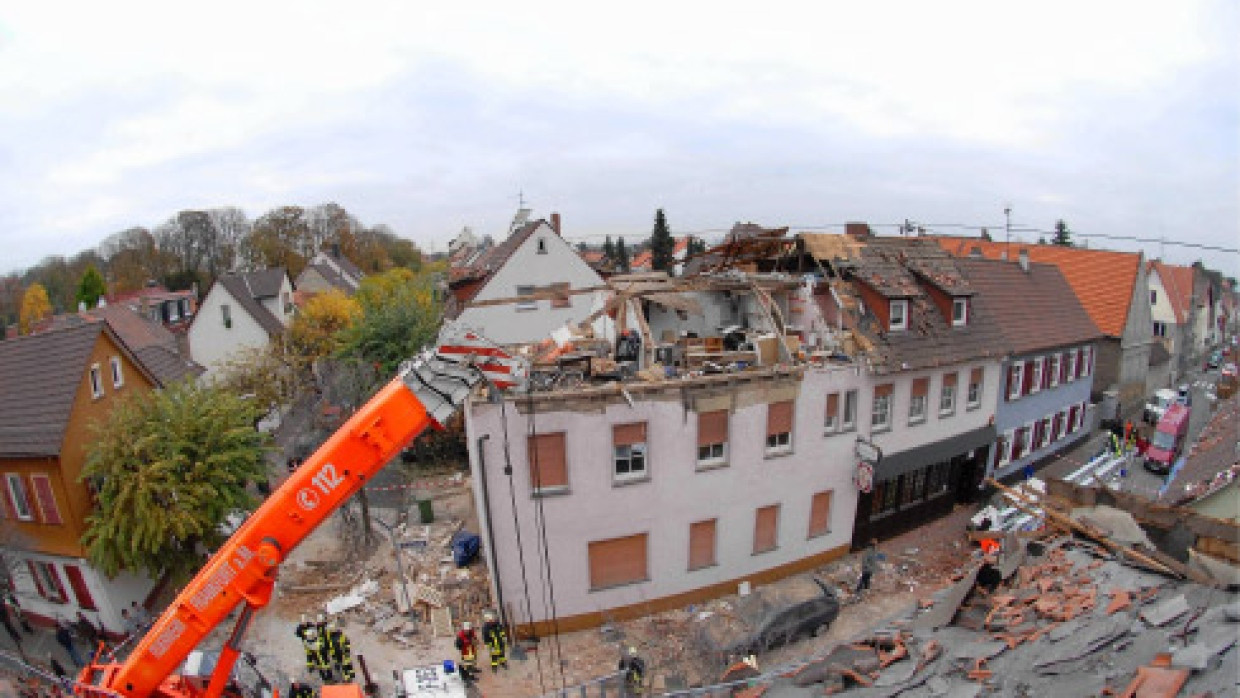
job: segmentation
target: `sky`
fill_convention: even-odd
[[[51,254],[72,255],[131,225],[153,227],[183,209],[238,205],[253,219],[275,206],[338,202],[368,225],[384,223],[425,249],[440,250],[463,227],[502,238],[522,196],[537,218],[560,212],[566,237],[601,242],[603,235],[648,238],[656,209],[664,208],[673,233],[716,234],[739,221],[831,231],[852,220],[883,226],[908,219],[934,232],[976,234],[978,225],[1002,236],[1009,207],[1012,227],[1048,230],[1061,218],[1081,234],[1167,239],[1164,245],[1092,238],[1090,246],[1144,251],[1179,264],[1199,259],[1236,276],[1240,256],[1169,244],[1183,242],[1233,249],[1240,244],[1240,4],[1230,0],[977,2],[747,2],[505,3],[355,2],[65,3],[0,0],[0,272],[24,268]]]

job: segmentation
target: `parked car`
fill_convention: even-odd
[[[1224,355],[1222,351],[1217,350],[1212,353],[1207,361],[1206,367],[1211,370],[1219,368],[1219,367],[1223,362]]]
[[[1144,421],[1150,424],[1157,424],[1169,406],[1175,403],[1178,396],[1176,391],[1165,388],[1157,391],[1151,399],[1145,406],[1143,413],[1143,417]]]
[[[817,635],[830,625],[839,614],[840,602],[832,589],[819,579],[794,578],[760,588],[748,595],[737,599],[732,613],[710,616],[698,630],[705,647],[725,662],[734,658],[759,653]]]
[[[1190,407],[1177,404],[1169,408],[1159,422],[1146,454],[1144,464],[1146,469],[1157,474],[1168,474],[1183,448],[1189,425]]]

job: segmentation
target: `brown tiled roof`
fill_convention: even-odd
[[[1013,353],[1020,354],[1097,340],[1103,335],[1081,305],[1060,270],[1054,265],[1031,263],[1027,273],[1015,262],[964,258],[955,261],[977,293],[972,298],[973,310],[987,315],[995,321]]]
[[[1093,321],[1106,336],[1115,337],[1122,336],[1142,259],[1140,253],[1131,253],[1024,243],[1007,244],[978,238],[932,237],[944,249],[958,257],[980,256],[991,259],[1001,259],[1009,250],[1011,259],[1016,260],[1021,251],[1026,251],[1031,261],[1052,264],[1059,268]]]
[[[356,290],[352,282],[339,273],[336,269],[325,263],[314,263],[308,265],[301,273],[296,281],[296,286],[301,286],[305,275],[312,270],[318,272],[328,284],[334,288],[347,293],[351,293]]]
[[[271,336],[281,335],[286,327],[257,299],[275,296],[279,291],[279,281],[283,279],[285,274],[284,269],[274,269],[266,272],[276,272],[276,291],[270,292],[272,274],[263,272],[224,275],[218,278],[216,283],[222,285],[241,306]],[[257,286],[267,295],[258,295],[254,290]]]
[[[838,234],[835,240],[826,240],[820,235],[801,234],[809,241],[805,249],[831,250],[837,256],[827,259],[819,258],[837,277],[829,281],[843,303],[854,331],[860,334],[877,372],[884,373],[951,365],[1007,354],[1008,346],[992,314],[977,308],[964,327],[952,327],[950,318],[935,303],[926,286],[951,287],[954,295],[971,295],[974,289],[957,265],[957,261],[931,241],[919,238],[885,237],[849,238]],[[909,300],[909,330],[891,331],[880,323],[874,312],[859,312],[865,297],[861,285],[887,298],[905,298]],[[930,285],[928,278],[937,279]]]
[[[286,270],[282,267],[276,267],[257,271],[231,275],[240,278],[250,290],[250,296],[256,299],[262,299],[274,297],[279,294],[284,280],[287,276]]]
[[[87,359],[105,327],[103,322],[87,322],[78,326],[26,336],[0,342],[0,455],[12,457],[56,456],[60,451],[76,391],[83,380]]]
[[[153,345],[145,347],[134,349],[135,354],[140,362],[155,376],[161,386],[167,386],[185,379],[197,377],[205,373],[205,368],[196,362],[182,356],[173,349],[162,346]]]
[[[1167,264],[1156,260],[1149,263],[1150,267],[1157,272],[1165,290],[1168,301],[1172,308],[1175,316],[1176,324],[1184,324],[1187,320],[1193,290],[1194,278],[1194,271],[1192,267]]]

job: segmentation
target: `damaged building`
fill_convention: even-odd
[[[607,280],[610,298],[602,307],[553,333],[556,338],[521,348],[535,363],[529,392],[477,395],[465,408],[468,443],[475,493],[497,601],[515,625],[565,631],[688,604],[816,567],[872,539],[888,537],[925,523],[975,496],[987,470],[998,435],[993,424],[1010,345],[956,260],[931,240],[874,237],[862,229],[846,235],[785,235],[786,229],[765,230],[707,252],[696,276],[673,280],[659,274],[617,276]]]

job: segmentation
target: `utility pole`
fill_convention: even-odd
[[[1005,219],[1005,250],[1004,254],[1006,258],[1010,260],[1010,232],[1011,230],[1010,215],[1012,208],[1010,204],[1007,204],[1004,209]]]

